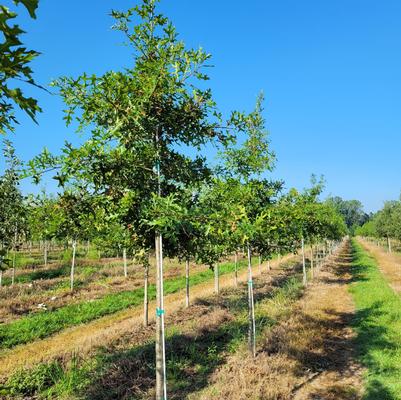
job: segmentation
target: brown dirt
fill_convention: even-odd
[[[143,313],[142,307],[140,306],[118,312],[114,314],[100,318],[87,324],[69,328],[48,338],[24,345],[18,346],[12,349],[4,351],[0,354],[0,378],[7,376],[18,368],[32,366],[40,362],[62,357],[68,359],[73,354],[85,355],[97,348],[107,346],[125,334],[142,325]],[[165,297],[165,307],[167,316],[183,308],[184,300],[184,290]],[[191,288],[191,299],[202,298],[212,295],[214,290],[213,280]],[[224,289],[233,285],[233,277],[231,273],[220,277],[220,288]],[[149,304],[149,311],[150,323],[154,320],[153,310],[157,307],[154,301]],[[241,271],[238,275],[238,281],[243,282],[247,280],[247,271]],[[295,258],[291,255],[281,258],[281,264]],[[272,268],[277,267],[277,262],[272,262]]]
[[[351,259],[349,244],[346,244],[334,261],[326,264],[300,300],[296,302],[289,316],[272,329],[267,331],[259,344],[256,360],[249,356],[246,352],[235,355],[229,359],[226,365],[216,372],[211,381],[211,385],[203,392],[190,399],[200,400],[274,400],[304,400],[308,399],[319,400],[354,400],[362,398],[362,368],[354,359],[353,339],[354,335],[349,325],[354,315],[354,305],[346,287],[350,280],[349,268]]]
[[[380,246],[377,246],[376,242],[372,243],[362,239],[358,237],[358,242],[362,245],[364,249],[368,251],[376,260],[380,270],[387,280],[389,284],[397,294],[401,292],[401,255],[398,253],[388,253],[387,250]]]
[[[77,273],[75,277],[76,281],[83,280],[85,284],[76,288],[73,293],[66,287],[59,289],[54,289],[55,285],[65,282],[69,283],[69,277],[63,277],[51,279],[37,280],[31,283],[19,284],[3,287],[0,291],[0,323],[7,323],[21,318],[29,313],[43,312],[37,305],[45,304],[48,310],[55,310],[68,304],[78,303],[87,300],[97,299],[109,294],[135,289],[143,286],[143,270],[141,266],[135,265],[129,265],[129,274],[126,280],[122,275],[122,262],[118,263],[104,260],[102,264],[89,264],[100,268],[88,277],[81,276],[79,269],[81,265],[78,266]],[[166,272],[165,279],[170,279],[182,275],[185,267],[176,260],[166,260],[165,267]],[[191,272],[196,273],[209,268],[207,266],[190,263]],[[151,267],[150,271],[149,284],[155,284],[155,270]],[[54,269],[56,266],[50,266],[46,270]]]

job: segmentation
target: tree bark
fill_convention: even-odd
[[[253,286],[252,273],[251,256],[251,252],[249,244],[247,248],[248,268],[248,342],[249,350],[254,358],[256,355],[256,331],[255,318],[254,307]]]
[[[215,294],[219,295],[219,265],[217,262],[214,267],[214,284],[215,282],[214,288]]]
[[[126,248],[124,248],[123,251],[123,259],[124,273],[124,277],[127,278],[127,263]]]
[[[388,236],[387,238],[388,246],[388,251],[391,255],[392,251],[391,240]]]
[[[236,250],[234,258],[234,282],[235,286],[238,286],[238,253]]]
[[[188,309],[190,302],[190,290],[189,273],[189,261],[187,258],[186,263],[186,302],[185,304]]]
[[[74,289],[74,275],[75,265],[76,247],[76,240],[73,240],[72,247],[72,261],[71,265],[70,282],[70,290],[73,291]]]
[[[143,265],[144,267],[144,327],[148,326],[149,320],[149,311],[148,313],[149,305],[148,290],[149,270],[149,257],[146,258]]]
[[[156,234],[155,238],[156,258],[157,270],[156,277],[156,300],[157,304],[156,317],[156,388],[156,400],[163,400],[167,399],[166,380],[165,344],[164,319],[164,305],[163,282],[163,265],[162,242],[162,238],[161,234]]]
[[[313,281],[314,277],[314,258],[313,245],[310,246],[311,256],[311,278]]]
[[[13,259],[12,276],[11,280],[11,284],[13,287],[15,280],[15,276],[16,260],[16,250],[14,249]]]
[[[307,284],[307,275],[306,270],[305,253],[304,238],[302,238],[302,257],[303,275],[303,286],[306,286]]]
[[[44,255],[44,263],[45,267],[47,267],[48,257],[47,246],[47,242],[46,239],[43,243]]]

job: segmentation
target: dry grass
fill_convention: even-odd
[[[0,377],[8,376],[13,371],[19,368],[33,366],[40,362],[62,357],[68,360],[74,352],[82,355],[89,354],[96,348],[109,345],[142,324],[143,314],[142,307],[131,308],[99,319],[84,325],[73,327],[48,338],[24,345],[18,346],[11,350],[7,350],[0,354]],[[165,296],[165,307],[167,315],[171,314],[181,309],[184,303],[184,291]],[[191,299],[202,298],[212,295],[214,290],[214,283],[210,281],[191,288]],[[233,278],[231,274],[220,276],[220,285],[221,289],[233,286]],[[154,320],[153,310],[157,307],[155,302],[150,302],[149,307],[150,322]],[[238,275],[239,282],[245,282],[247,278],[247,271],[241,271]],[[287,262],[295,257],[294,256],[285,256],[280,262]],[[272,265],[273,269],[277,264],[273,261]],[[267,267],[263,266],[264,272]]]
[[[115,262],[110,262],[106,263],[97,271],[89,276],[83,277],[79,272],[79,267],[75,278],[77,282],[84,281],[84,285],[78,285],[73,293],[70,292],[69,285],[69,277],[64,277],[34,281],[32,284],[17,284],[13,286],[3,287],[0,291],[0,323],[6,323],[16,320],[29,313],[42,312],[37,306],[42,303],[46,305],[48,309],[53,310],[69,304],[79,303],[85,300],[93,300],[103,297],[107,294],[136,289],[143,285],[143,270],[141,266],[130,266],[129,274],[127,279],[122,276],[123,267]],[[176,260],[166,260],[166,268],[165,279],[171,279],[183,275],[184,271],[184,265]],[[202,265],[190,264],[191,273],[197,273],[207,269],[209,267]],[[155,273],[154,268],[150,268],[149,284],[155,284]],[[64,282],[68,284],[63,287],[58,289],[53,289],[59,284]],[[47,270],[53,269],[53,266],[48,269]]]
[[[350,256],[347,246],[337,261],[336,266],[328,265],[319,274],[319,279],[309,286],[305,296],[293,305],[288,317],[272,329],[266,331],[258,346],[258,353],[256,359],[249,357],[245,349],[230,358],[226,364],[213,375],[209,387],[200,393],[195,394],[189,399],[198,400],[274,400],[294,399],[298,400],[315,399],[335,400],[342,399],[352,400],[361,398],[362,386],[362,369],[354,360],[353,339],[354,335],[349,326],[350,320],[354,314],[354,307],[346,286],[351,277],[348,272]],[[279,310],[270,304],[272,315]]]
[[[387,280],[389,284],[393,289],[397,293],[401,292],[401,255],[398,253],[389,253],[381,247],[378,246],[360,238],[358,238],[358,242],[362,245],[363,248],[373,255],[376,260],[380,270]]]

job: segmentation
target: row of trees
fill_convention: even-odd
[[[122,71],[110,71],[100,76],[85,73],[78,77],[63,77],[52,83],[66,104],[65,118],[67,125],[75,124],[87,139],[77,147],[67,142],[60,155],[53,155],[46,150],[29,162],[25,173],[37,182],[51,170],[60,187],[60,194],[54,198],[39,197],[29,202],[27,232],[45,242],[55,238],[68,238],[72,244],[74,254],[71,269],[71,290],[73,283],[76,242],[80,240],[103,240],[132,253],[141,255],[145,273],[145,324],[148,320],[147,287],[150,254],[155,254],[157,295],[156,324],[156,399],[167,399],[164,328],[163,261],[165,257],[177,257],[186,264],[187,296],[189,300],[189,259],[209,265],[215,271],[215,292],[219,292],[219,262],[224,257],[245,248],[248,261],[249,347],[255,354],[255,326],[251,256],[255,254],[268,261],[275,253],[293,251],[308,244],[341,238],[346,232],[344,221],[332,205],[319,202],[318,197],[322,189],[321,182],[314,181],[312,187],[302,192],[292,190],[283,194],[283,182],[266,179],[266,173],[273,169],[275,158],[270,146],[263,116],[263,95],[258,97],[255,109],[249,113],[234,111],[225,117],[219,111],[211,92],[205,85],[210,57],[203,49],[187,49],[169,20],[157,12],[155,0],[143,0],[141,4],[125,12],[113,11],[114,29],[122,33],[135,59]],[[212,165],[203,154],[212,146],[218,150],[219,160]],[[304,281],[306,285],[306,268],[304,263]]]
[[[391,252],[392,248],[391,244],[393,239],[401,242],[401,199],[399,200],[385,202],[384,207],[375,214],[373,215],[371,219],[355,231],[356,235],[379,239],[386,239],[389,252]]]

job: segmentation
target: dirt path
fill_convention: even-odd
[[[318,281],[312,285],[300,305],[296,323],[301,348],[302,356],[298,361],[303,370],[304,376],[294,392],[293,400],[320,399],[360,399],[362,395],[362,367],[354,360],[355,354],[353,346],[354,334],[350,326],[354,313],[354,306],[351,296],[348,292],[347,287],[351,279],[349,270],[352,259],[348,242],[337,257],[321,271]]]
[[[48,360],[60,357],[70,358],[72,353],[87,354],[99,346],[105,346],[129,331],[134,327],[142,325],[143,315],[142,307],[135,307],[101,318],[87,324],[69,328],[48,338],[24,345],[0,353],[0,378],[8,375],[13,371],[21,367],[34,365],[44,360]],[[167,315],[173,313],[184,307],[184,290],[165,297],[165,307]],[[212,295],[214,290],[214,281],[210,281],[191,287],[191,298],[195,299]],[[233,286],[233,274],[227,274],[220,277],[220,289]],[[153,301],[149,303],[150,321],[154,320],[153,311],[157,304]],[[247,271],[241,271],[238,275],[238,281],[243,282],[247,280]],[[272,274],[276,273],[277,261],[271,263],[272,267]],[[282,263],[294,258],[294,256],[286,256],[281,259]],[[258,268],[254,269],[254,274],[258,276]],[[264,265],[262,271],[267,269]]]
[[[351,263],[350,244],[343,245],[339,253],[318,272],[317,277],[299,300],[295,302],[287,318],[271,329],[265,331],[259,341],[256,360],[245,353],[235,354],[228,360],[227,364],[215,373],[211,380],[211,386],[196,399],[204,400],[221,400],[225,399],[236,400],[273,399],[290,400],[356,400],[362,398],[362,368],[355,360],[355,352],[353,346],[354,334],[350,326],[355,311],[352,299],[347,289],[351,279],[349,271]]]
[[[401,293],[401,255],[398,253],[389,253],[381,247],[360,238],[358,238],[358,242],[362,245],[362,247],[366,250],[376,259],[379,269],[385,277],[390,285],[396,293]]]

